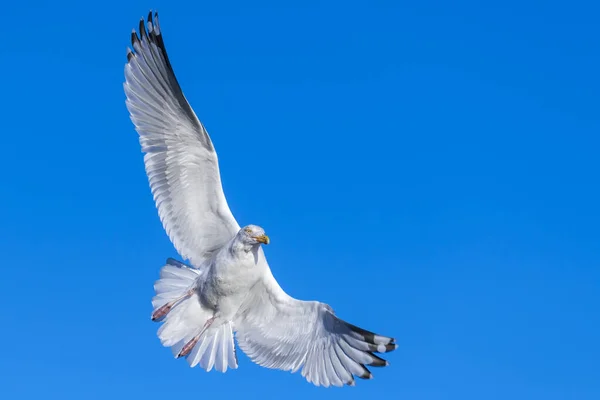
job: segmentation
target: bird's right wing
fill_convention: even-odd
[[[393,338],[377,335],[339,319],[327,304],[314,301],[300,301],[286,294],[277,282],[267,265],[265,276],[251,290],[235,321],[236,335],[240,348],[256,363],[262,366],[295,372],[302,368],[302,375],[310,382],[318,386],[331,386],[354,385],[354,376],[369,380],[372,376],[366,365],[379,367],[388,365],[388,362],[372,353],[385,353],[393,350],[397,347]],[[262,250],[259,262],[266,262]]]
[[[222,246],[236,234],[239,227],[229,208],[222,189],[217,156],[209,135],[184,96],[175,76],[164,45],[157,14],[149,13],[147,24],[142,18],[139,28],[141,39],[133,30],[131,38],[133,50],[128,49],[124,88],[127,97],[126,104],[135,127],[140,136],[146,171],[161,221],[174,246],[183,258],[188,259],[196,267],[214,251]]]

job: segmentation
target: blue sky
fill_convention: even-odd
[[[10,2],[3,6],[1,61],[3,135],[0,246],[3,259],[0,286],[1,316],[0,399],[160,399],[230,397],[305,399],[366,398],[487,400],[500,399],[600,399],[600,224],[599,157],[600,99],[598,6],[592,2],[475,1],[339,2],[182,2],[133,0],[94,2]],[[389,355],[390,368],[374,369],[375,379],[344,389],[314,388],[297,375],[259,368],[240,353],[240,369],[224,374],[192,369],[160,345],[150,318],[152,286],[166,257],[177,255],[162,229],[148,188],[137,137],[125,108],[122,82],[130,31],[150,8],[158,9],[167,47],[183,90],[210,133],[219,153],[226,195],[239,222],[262,224],[273,241],[266,253],[278,282],[294,297],[327,301],[342,318],[382,334],[395,336],[401,348]]]

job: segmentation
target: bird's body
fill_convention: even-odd
[[[160,278],[155,284],[152,319],[163,323],[157,332],[162,344],[171,348],[176,357],[184,357],[192,367],[198,365],[209,371],[214,368],[223,372],[230,368],[237,368],[234,332],[239,346],[251,360],[262,366],[295,372],[301,369],[304,377],[315,385],[330,386],[354,385],[354,375],[367,380],[373,377],[365,365],[384,366],[388,363],[374,354],[392,351],[397,347],[393,338],[377,335],[339,319],[328,305],[320,302],[298,300],[285,293],[273,276],[261,245],[269,244],[269,239],[262,228],[251,224],[240,228],[229,208],[222,188],[216,152],[208,133],[188,103],[176,79],[165,48],[157,16],[150,14],[147,21],[140,20],[139,35],[132,33],[132,50],[128,51],[124,87],[127,107],[140,138],[146,170],[161,221],[176,249],[191,265],[170,259],[160,272]]]
[[[263,252],[259,247],[249,248],[239,241],[236,236],[224,247],[216,253],[205,265],[206,274],[199,277],[197,281],[197,287],[202,304],[215,310],[216,315],[227,320],[233,321],[245,298],[250,289],[263,275],[266,264],[258,262],[259,252]]]

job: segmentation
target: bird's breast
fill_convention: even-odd
[[[250,289],[260,277],[260,272],[254,261],[254,257],[233,257],[229,255],[221,256],[217,255],[199,289],[201,300],[206,305],[212,308],[224,311],[228,309],[231,313],[235,313],[246,297]]]

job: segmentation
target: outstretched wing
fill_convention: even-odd
[[[235,235],[239,227],[228,206],[222,189],[217,156],[209,135],[187,101],[178,83],[168,58],[161,33],[157,14],[150,13],[146,24],[143,18],[139,26],[140,37],[133,31],[131,36],[132,50],[128,48],[124,88],[127,97],[126,104],[132,120],[139,135],[147,174],[161,221],[174,246],[183,258],[188,259],[197,267],[208,255],[223,245]]]
[[[239,346],[254,362],[262,366],[295,372],[302,368],[301,374],[310,382],[318,386],[331,386],[354,385],[354,376],[370,380],[372,376],[366,365],[380,367],[388,365],[386,361],[374,354],[392,351],[397,347],[393,338],[381,336],[352,325],[338,318],[330,307],[323,303],[312,301],[301,301],[288,296],[279,285],[268,268],[264,279],[254,286],[235,323]]]

